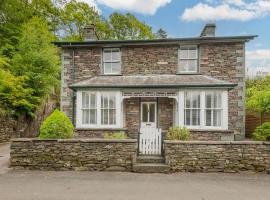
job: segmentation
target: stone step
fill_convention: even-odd
[[[137,163],[133,165],[133,172],[142,173],[169,173],[170,171],[170,169],[168,165],[159,163]]]
[[[137,163],[165,163],[165,158],[161,156],[138,156],[136,160]]]

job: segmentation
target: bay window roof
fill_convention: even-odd
[[[228,88],[230,89],[236,86],[237,84],[226,81],[221,80],[211,77],[205,75],[193,74],[187,75],[189,74],[181,75],[159,75],[156,74],[152,75],[141,75],[119,76],[97,76],[74,84],[70,86],[72,89],[87,88],[188,88]]]

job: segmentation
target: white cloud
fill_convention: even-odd
[[[247,75],[251,77],[255,76],[258,71],[264,72],[268,72],[270,75],[270,49],[259,49],[257,50],[251,51],[247,51],[246,54],[246,65],[248,70],[247,71]]]
[[[246,21],[257,18],[262,17],[269,13],[270,13],[270,0],[255,0],[247,2],[246,0],[211,0],[207,0],[203,3],[199,3],[194,6],[190,8],[186,8],[180,18],[185,21],[200,21],[223,20],[231,20]]]
[[[111,8],[119,10],[124,10],[132,12],[136,12],[141,14],[154,15],[159,8],[164,6],[171,2],[171,0],[96,0],[97,3],[102,4]]]

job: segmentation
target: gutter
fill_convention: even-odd
[[[114,86],[106,86],[102,85],[90,86],[70,86],[70,88],[74,90],[83,89],[95,88],[96,89],[113,89],[118,88],[124,89],[129,88],[127,89],[145,88],[150,88],[148,89],[159,88],[167,89],[176,88],[197,88],[225,88],[232,89],[238,85],[238,84],[222,84],[211,85],[208,84],[204,85],[181,85],[183,86],[177,85],[149,85],[151,86],[145,85],[130,85],[122,86],[118,85]]]

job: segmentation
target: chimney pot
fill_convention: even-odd
[[[93,41],[97,40],[96,29],[96,28],[95,24],[90,24],[92,25],[85,26],[84,29],[84,41]]]
[[[200,37],[215,37],[215,31],[216,27],[215,23],[207,23],[204,27],[201,33]]]

